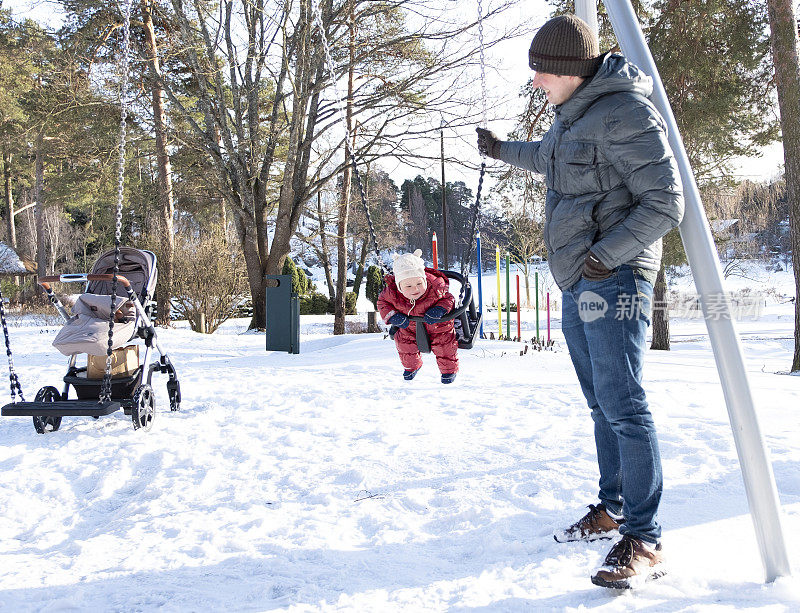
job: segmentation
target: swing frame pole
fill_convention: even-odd
[[[730,420],[758,545],[768,583],[791,573],[782,527],[780,505],[774,476],[757,417],[739,340],[724,287],[722,271],[699,193],[679,131],[656,66],[646,42],[630,0],[603,0],[617,38],[626,57],[653,78],[654,91],[651,98],[667,124],[669,141],[679,167],[684,189],[685,215],[679,227],[682,240],[701,302]],[[578,9],[593,13],[596,25],[596,4],[590,0],[576,1],[576,13],[583,18]]]

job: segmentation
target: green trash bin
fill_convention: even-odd
[[[284,351],[294,354],[299,354],[299,299],[297,294],[292,291],[292,275],[267,275],[266,300],[266,350],[271,351]]]

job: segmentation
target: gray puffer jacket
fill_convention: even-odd
[[[658,270],[661,258],[661,237],[681,221],[684,207],[679,171],[667,139],[665,122],[648,97],[652,92],[652,79],[619,54],[608,54],[594,77],[585,81],[566,102],[555,108],[555,122],[540,142],[501,142],[498,157],[508,163],[544,175],[547,188],[544,235],[550,268],[559,287],[566,290],[580,279],[582,266],[589,249],[611,270],[625,263],[638,268]]]

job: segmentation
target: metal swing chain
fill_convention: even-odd
[[[472,253],[472,243],[477,227],[482,188],[483,184],[486,166],[486,155],[481,152],[481,164],[474,208],[468,243],[467,256],[462,262],[462,276],[467,276]],[[487,124],[486,89],[486,77],[484,48],[483,17],[482,0],[477,0],[478,16],[479,51],[480,63],[480,72],[482,108],[481,126],[485,128]]]
[[[355,178],[360,192],[361,201],[364,209],[367,222],[375,253],[383,276],[385,276],[386,272],[382,261],[370,212],[367,203],[364,187],[360,178],[360,174],[356,162],[355,156],[352,150],[348,146],[348,151]]]
[[[7,325],[6,316],[3,300],[2,291],[0,291],[0,321],[2,321],[2,326],[5,340],[6,350],[8,361],[11,397],[12,403],[16,403],[17,391],[21,401],[24,402],[25,400],[21,386],[16,372],[14,366],[12,353]]]
[[[111,379],[113,335],[119,266],[124,192],[126,129],[127,110],[126,91],[128,82],[130,45],[130,26],[131,0],[124,0],[123,50],[121,64],[120,106],[121,112],[118,148],[119,152],[117,182],[117,194],[115,228],[115,242],[113,276],[111,287],[111,302],[105,370],[99,398],[100,403],[111,401],[112,391]]]
[[[361,200],[364,210],[370,234],[382,276],[387,272],[383,265],[371,216],[366,199],[365,190],[361,179],[353,149],[350,143],[350,136],[347,132],[343,100],[339,92],[333,68],[333,62],[328,41],[325,33],[320,6],[318,0],[312,0],[312,10],[315,22],[319,31],[325,56],[325,64],[333,88],[336,105],[339,113],[339,118],[345,130],[344,145],[353,170],[354,177],[358,186]]]

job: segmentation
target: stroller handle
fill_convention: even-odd
[[[50,283],[59,282],[75,282],[98,281],[113,281],[114,274],[65,274],[63,275],[45,276],[39,278],[38,283],[46,290],[50,289]],[[130,288],[130,281],[122,275],[117,274],[115,278],[126,288]]]

